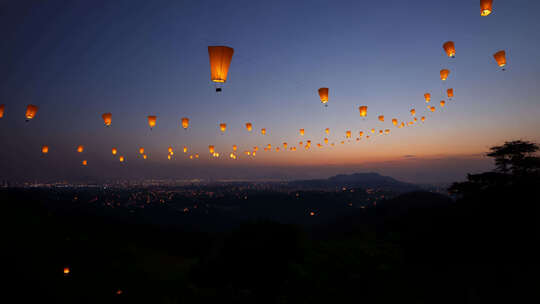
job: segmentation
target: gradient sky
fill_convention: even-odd
[[[464,178],[466,173],[490,169],[492,163],[482,155],[491,146],[515,139],[540,141],[540,62],[539,58],[540,2],[527,0],[494,1],[494,14],[480,18],[478,0],[299,1],[30,1],[0,1],[1,54],[0,104],[6,104],[5,116],[0,121],[0,180],[24,180],[146,178],[286,179],[324,177],[338,173],[374,171],[412,182],[447,182]],[[210,79],[207,45],[227,45],[236,49],[223,93],[216,94]],[[208,145],[213,144],[222,155],[228,155],[234,143],[240,151],[287,142],[298,147],[298,141],[311,139],[314,147],[310,151],[284,152],[258,152],[256,159],[209,159]],[[392,130],[390,135],[339,144],[348,129],[355,135],[372,128]],[[410,120],[410,108],[417,108],[417,116],[427,116],[426,123],[400,129],[393,127],[389,119]],[[508,69],[502,72],[491,55],[502,49],[507,51]],[[437,106],[447,87],[453,87],[456,96],[443,110]],[[25,124],[24,111],[29,102],[41,107],[35,119]],[[447,58],[441,46],[447,39],[456,42],[456,59]],[[331,128],[330,140],[337,146],[320,149],[314,145],[323,140],[325,127]],[[317,92],[320,87],[330,87],[330,100],[327,108],[321,105]],[[428,114],[422,95],[429,91],[438,111]],[[105,129],[100,115],[105,112],[113,112],[113,126]],[[202,158],[192,162],[180,151],[184,145]],[[114,145],[128,161],[121,165],[110,153]],[[440,68],[450,68],[451,74],[446,84],[440,83]],[[158,115],[157,127],[149,131],[146,115]],[[192,119],[188,131],[180,129],[179,122],[184,115]],[[360,105],[368,105],[368,118],[362,120],[357,112]],[[175,159],[167,161],[167,148],[171,144],[175,149]],[[150,158],[144,162],[137,153],[142,145]],[[41,158],[40,146],[49,144],[50,154]],[[220,121],[228,124],[227,132],[221,136],[218,127]],[[243,125],[248,121],[254,124],[254,132],[248,133]],[[87,148],[81,156],[75,150],[80,143]],[[386,115],[386,123],[377,122],[378,114]],[[307,134],[303,138],[298,135],[298,128],[305,128]],[[80,165],[81,159],[88,159],[88,168]],[[261,136],[259,129],[267,128],[267,136]]]

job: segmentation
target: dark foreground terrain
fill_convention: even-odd
[[[309,199],[296,202],[288,195],[265,192],[234,209],[234,218],[210,208],[200,214],[186,215],[175,209],[160,205],[136,211],[125,207],[110,208],[99,205],[74,203],[73,197],[92,195],[91,191],[72,190],[6,189],[0,191],[2,206],[2,244],[5,266],[2,273],[7,291],[1,296],[7,299],[17,298],[14,303],[386,303],[536,303],[540,286],[538,261],[540,183],[538,161],[524,167],[516,165],[490,172],[469,176],[467,182],[454,184],[450,190],[457,200],[435,193],[416,191],[406,193],[368,205],[357,203],[348,191],[328,193],[306,191],[301,194]],[[253,216],[252,209],[266,205],[273,200],[278,207]],[[306,215],[276,220],[275,214],[280,212]],[[338,202],[350,202],[351,205],[335,207]],[[334,214],[321,221],[322,212]],[[312,216],[309,206],[317,206]],[[161,225],[158,220],[168,214]],[[209,225],[215,229],[198,229]]]

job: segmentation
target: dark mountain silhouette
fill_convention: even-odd
[[[302,180],[290,182],[289,186],[304,189],[331,189],[344,187],[351,188],[374,188],[390,190],[401,192],[408,192],[420,190],[419,186],[399,181],[391,177],[381,175],[374,172],[367,173],[357,173],[349,175],[345,175],[343,174],[334,176],[327,179]]]

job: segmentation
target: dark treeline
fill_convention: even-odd
[[[43,194],[37,190],[2,190],[3,249],[7,254],[3,275],[9,279],[9,292],[3,296],[11,299],[11,293],[23,303],[353,303],[531,303],[539,291],[538,260],[540,181],[540,160],[537,156],[538,146],[531,142],[516,141],[492,148],[488,155],[495,160],[496,170],[468,176],[467,182],[455,183],[449,190],[458,200],[430,192],[410,192],[378,203],[374,208],[356,209],[310,226],[266,220],[262,218],[249,220],[225,230],[199,231],[180,226],[156,224],[109,214],[105,216],[96,211],[68,213],[43,202]],[[323,206],[329,195],[308,192],[303,195]],[[70,268],[68,276],[61,273],[65,266]],[[272,200],[281,197],[267,194]]]

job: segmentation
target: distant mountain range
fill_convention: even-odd
[[[349,188],[368,188],[385,189],[400,192],[406,192],[417,191],[421,189],[419,186],[412,184],[399,181],[391,177],[381,175],[374,172],[370,172],[368,173],[358,173],[347,175],[341,174],[325,179],[303,180],[293,181],[289,183],[290,186],[301,189],[332,189],[344,187]]]

